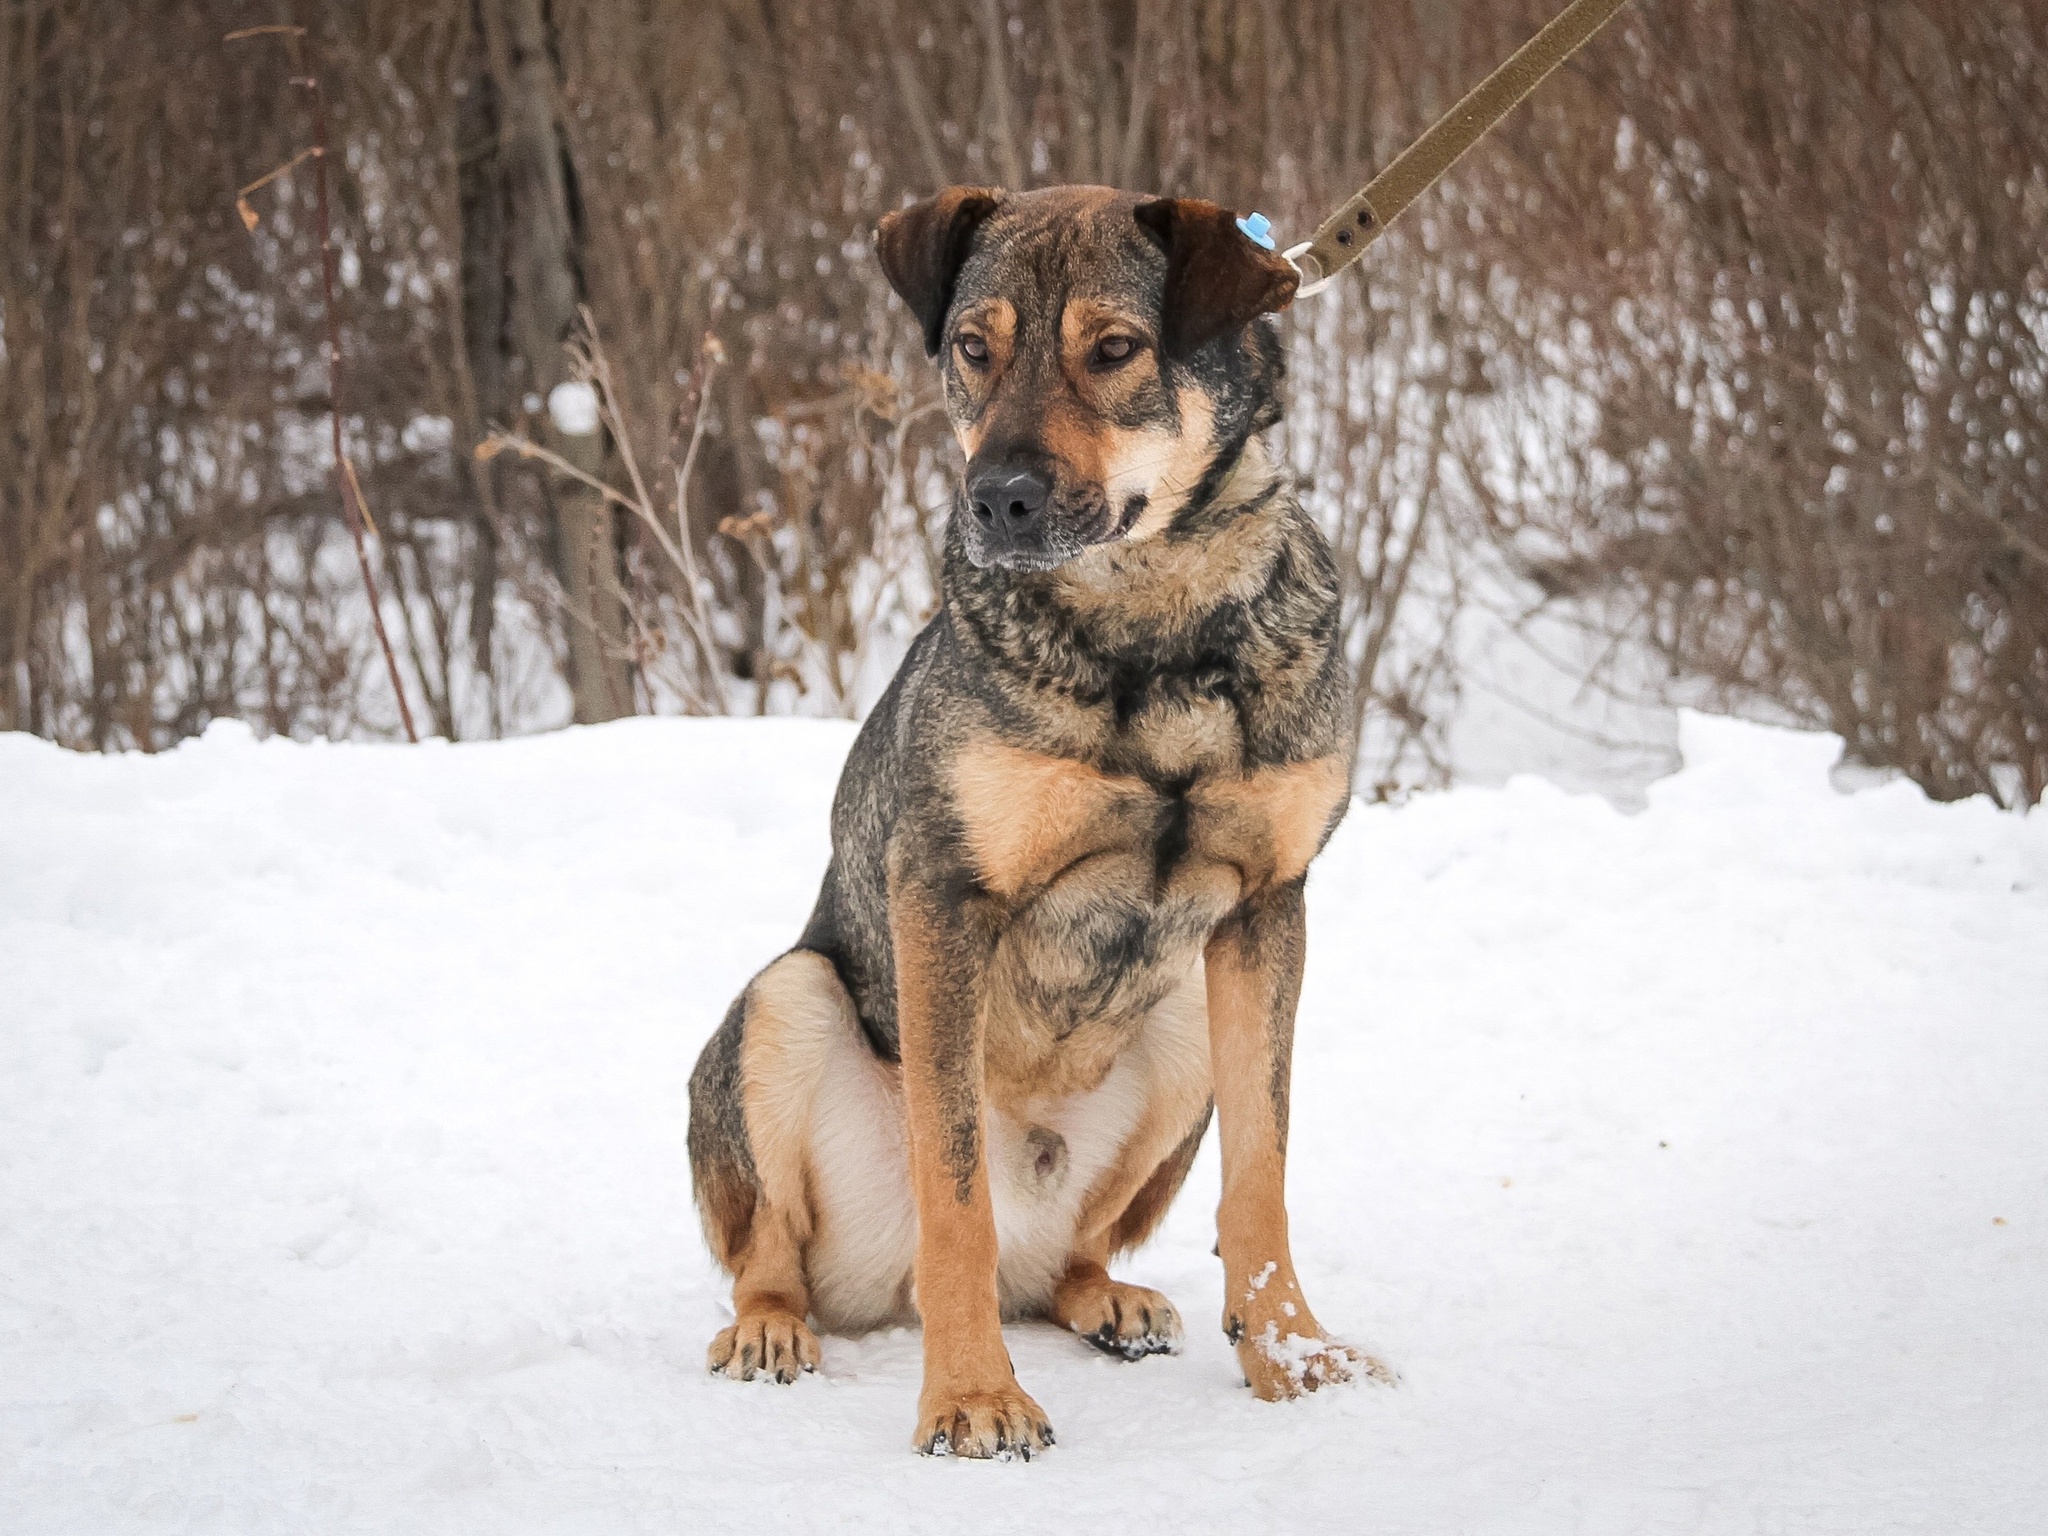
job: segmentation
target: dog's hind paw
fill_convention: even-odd
[[[1104,1352],[1130,1361],[1154,1354],[1180,1352],[1183,1334],[1181,1320],[1173,1304],[1158,1291],[1108,1279],[1098,1271],[1093,1275],[1071,1276],[1057,1289],[1053,1304],[1054,1319]]]
[[[710,1371],[743,1382],[763,1378],[787,1384],[793,1382],[801,1372],[816,1371],[822,1358],[817,1338],[802,1318],[781,1310],[743,1311],[733,1324],[717,1333],[706,1356]]]

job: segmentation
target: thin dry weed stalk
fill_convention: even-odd
[[[333,480],[352,539],[371,618],[407,738],[416,745],[419,737],[384,619],[381,598],[369,558],[365,528],[375,529],[354,467],[348,458],[343,429],[343,364],[328,175],[328,137],[325,99],[313,42],[303,26],[273,25],[228,33],[225,42],[272,35],[286,42],[294,70],[287,83],[307,90],[312,106],[313,142],[283,164],[242,188],[235,204],[246,228],[253,232],[261,221],[247,200],[250,193],[282,177],[308,158],[314,161],[322,295],[325,325]]]
[[[721,342],[707,332],[699,345],[688,409],[691,424],[687,450],[673,472],[672,521],[657,507],[632,446],[632,436],[594,318],[586,308],[582,314],[583,332],[567,346],[571,379],[593,391],[603,432],[613,446],[629,485],[623,491],[525,434],[496,428],[473,451],[484,462],[506,451],[543,464],[595,492],[608,503],[630,514],[669,564],[677,614],[688,643],[684,658],[668,643],[662,623],[609,568],[604,574],[613,594],[622,601],[639,642],[627,657],[642,665],[668,664],[673,682],[693,714],[724,713],[715,661],[718,651],[705,576],[697,560],[691,521],[690,482],[703,438],[711,386],[726,357]],[[570,611],[569,620],[596,629],[593,615]]]

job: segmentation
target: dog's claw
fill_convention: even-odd
[[[1148,1318],[1142,1331],[1127,1336],[1119,1333],[1116,1325],[1106,1324],[1083,1337],[1096,1348],[1109,1355],[1128,1361],[1135,1361],[1149,1355],[1176,1352],[1177,1340],[1154,1330]]]

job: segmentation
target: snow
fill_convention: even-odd
[[[553,387],[547,398],[549,415],[557,431],[569,436],[588,436],[597,433],[600,420],[600,404],[596,390],[591,384],[581,381],[566,381]]]
[[[823,1373],[790,1387],[711,1380],[702,1353],[726,1314],[686,1194],[685,1080],[699,1043],[751,970],[795,937],[824,859],[826,804],[851,728],[819,721],[634,721],[479,747],[299,746],[224,726],[166,756],[72,757],[24,736],[0,736],[0,1531],[636,1532],[768,1529],[1500,1532],[2035,1532],[2048,1499],[2048,816],[1929,804],[1908,784],[1836,793],[1833,740],[1686,715],[1683,772],[1652,785],[1640,815],[1527,778],[1354,811],[1314,874],[1290,1176],[1296,1259],[1317,1316],[1400,1372],[1399,1386],[1331,1389],[1289,1406],[1252,1402],[1220,1333],[1213,1138],[1162,1236],[1123,1272],[1176,1298],[1190,1326],[1184,1355],[1123,1364],[1046,1324],[1009,1330],[1022,1381],[1052,1415],[1060,1445],[1029,1467],[925,1461],[909,1452],[920,1360],[913,1332],[825,1341]]]

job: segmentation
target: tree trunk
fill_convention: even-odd
[[[478,0],[496,131],[495,156],[503,196],[502,343],[510,354],[503,392],[534,415],[567,372],[563,346],[576,322],[580,294],[579,239],[573,194],[556,108],[558,81],[542,0]],[[558,478],[548,488],[561,581],[567,596],[568,671],[576,721],[587,724],[632,713],[612,509],[575,482]],[[568,445],[594,469],[602,444],[593,440]]]
[[[457,106],[454,143],[462,241],[461,280],[462,348],[458,365],[465,381],[459,393],[466,419],[461,423],[466,444],[480,443],[493,424],[509,422],[512,415],[506,365],[506,186],[498,154],[499,114],[481,0],[471,0],[464,90]],[[497,509],[503,506],[500,463],[470,458],[468,466],[473,489],[469,638],[474,667],[487,686],[490,734],[501,734],[502,718],[495,669],[496,596],[499,577]]]

